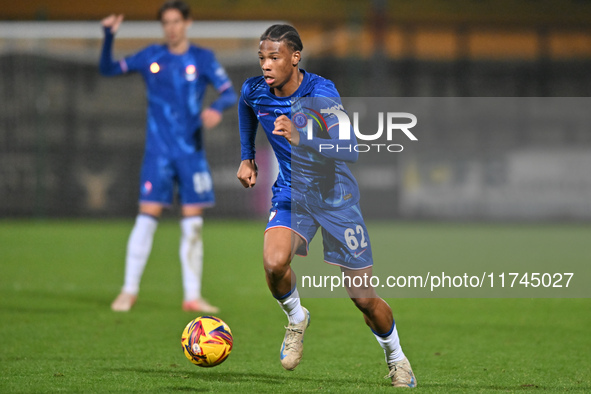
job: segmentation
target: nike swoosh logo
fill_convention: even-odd
[[[269,113],[261,113],[259,109],[257,116],[258,116],[260,117],[269,115]]]
[[[282,344],[282,346],[280,354],[280,359],[282,360],[286,357],[288,356],[285,353],[284,355],[285,343],[284,341]]]
[[[368,249],[363,249],[363,250],[357,253],[353,253],[353,257],[356,258],[357,258],[367,250]]]

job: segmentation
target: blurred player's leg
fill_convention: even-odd
[[[110,307],[115,311],[129,311],[136,301],[142,275],[152,248],[153,238],[159,221],[154,217],[141,213],[137,217],[134,227],[130,235],[127,246],[125,274],[125,279],[121,294],[116,298]]]
[[[183,309],[187,311],[193,311],[209,313],[219,313],[219,308],[211,305],[202,297],[201,290],[203,263],[203,244],[202,235],[203,219],[200,215],[199,216],[186,217],[181,220],[181,227],[182,233],[180,247],[180,257],[182,268],[184,295]]]

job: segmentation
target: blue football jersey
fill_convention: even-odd
[[[131,72],[137,72],[141,74],[146,84],[148,105],[146,131],[146,152],[163,155],[170,157],[178,157],[202,150],[201,120],[202,102],[209,83],[222,95],[210,106],[220,112],[235,103],[236,97],[232,84],[224,69],[217,61],[212,51],[191,44],[188,50],[182,54],[172,54],[165,45],[152,45],[117,62],[111,61],[110,57],[113,35],[105,29],[105,43],[101,60],[101,73],[108,75],[114,75]]]
[[[262,76],[254,77],[245,81],[242,87],[239,105],[240,128],[242,151],[242,160],[253,159],[255,155],[254,138],[258,124],[260,123],[273,149],[279,165],[279,172],[277,180],[273,187],[274,201],[280,199],[328,209],[339,209],[356,204],[359,200],[359,192],[357,183],[344,161],[348,159],[352,161],[356,160],[357,155],[350,159],[351,154],[327,155],[306,146],[302,143],[297,147],[292,147],[284,137],[272,134],[275,119],[283,114],[291,119],[293,114],[304,111],[300,104],[301,98],[316,98],[322,108],[342,107],[339,94],[331,80],[301,70],[303,77],[301,84],[291,97],[278,97],[273,94]],[[338,120],[336,116],[325,116],[331,135],[324,136],[327,140],[338,137],[334,134]]]

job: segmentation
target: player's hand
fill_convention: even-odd
[[[243,160],[241,163],[237,173],[237,176],[242,185],[246,188],[251,188],[255,186],[258,173],[256,164],[254,160],[250,159],[251,160]]]
[[[103,26],[104,27],[110,28],[111,33],[114,34],[116,33],[124,18],[124,14],[112,14],[101,20],[102,27]]]
[[[275,127],[272,133],[275,135],[282,136],[287,139],[287,140],[291,145],[295,146],[299,145],[300,135],[293,125],[290,119],[285,115],[281,115],[275,120],[274,125]]]
[[[221,122],[222,118],[222,114],[216,110],[210,108],[206,108],[208,109],[203,110],[201,114],[202,123],[204,128],[206,129],[210,129],[215,127],[216,126]]]

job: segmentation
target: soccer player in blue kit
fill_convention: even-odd
[[[100,63],[100,72],[108,76],[138,72],[142,75],[146,85],[148,103],[145,150],[141,172],[139,212],[127,246],[124,287],[110,307],[116,311],[129,311],[137,299],[141,277],[150,253],[156,228],[164,207],[171,205],[176,182],[182,207],[180,254],[183,281],[184,299],[182,306],[184,310],[216,313],[220,309],[209,304],[201,295],[201,282],[203,258],[202,225],[203,208],[214,206],[215,201],[211,176],[202,141],[202,130],[212,129],[222,120],[222,111],[235,104],[237,97],[231,82],[222,66],[218,63],[212,51],[191,44],[187,37],[187,30],[191,23],[190,8],[183,1],[168,1],[159,9],[158,18],[162,25],[166,43],[153,45],[119,61],[113,61],[111,56],[114,37],[123,19],[123,15],[111,15],[102,20],[105,37]],[[208,108],[202,109],[202,101],[208,84],[213,85],[220,95]]]
[[[301,305],[296,283],[296,277],[290,265],[295,254],[306,255],[308,246],[319,227],[322,228],[325,261],[340,267],[346,278],[371,277],[373,260],[367,231],[360,211],[358,185],[344,161],[355,162],[358,155],[354,150],[340,149],[320,150],[319,144],[338,146],[342,143],[338,138],[337,116],[326,116],[328,133],[320,138],[307,139],[307,134],[292,123],[291,115],[302,98],[318,99],[332,107],[342,108],[339,94],[331,81],[299,68],[303,46],[297,30],[288,25],[273,25],[261,36],[258,54],[263,75],[245,80],[239,101],[239,124],[242,154],[237,177],[245,188],[255,187],[258,168],[255,163],[255,136],[259,122],[265,132],[279,162],[279,175],[273,187],[271,215],[264,235],[263,260],[268,287],[289,319],[280,353],[281,365],[288,370],[296,368],[302,358],[304,334],[310,323],[310,313]],[[352,284],[361,282],[344,280],[349,295],[384,350],[393,387],[415,387],[417,383],[410,364],[402,350],[392,312],[388,304],[378,296],[372,286],[356,287]],[[357,238],[355,242],[346,239],[353,235]]]

